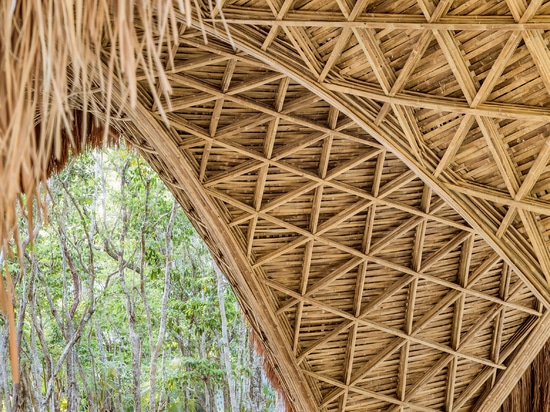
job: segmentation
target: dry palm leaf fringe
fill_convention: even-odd
[[[0,2],[0,194],[0,227],[1,253],[4,258],[8,251],[8,240],[13,237],[17,219],[16,204],[22,193],[26,195],[27,218],[32,228],[32,203],[34,199],[42,209],[39,193],[40,183],[45,181],[49,173],[62,167],[69,155],[80,153],[86,144],[101,145],[114,136],[109,125],[110,116],[123,111],[123,107],[111,107],[111,97],[114,81],[127,97],[127,104],[135,105],[137,100],[137,72],[146,73],[152,95],[158,102],[163,95],[167,100],[172,89],[165,75],[166,60],[161,57],[162,45],[177,45],[183,19],[189,26],[191,19],[191,0],[157,0],[153,1],[121,0],[7,0]],[[19,381],[13,315],[13,288],[9,273],[5,270],[0,279],[0,311],[8,318],[10,333],[10,352],[13,380],[16,385]],[[94,122],[94,112],[106,117],[101,128]],[[100,100],[104,106],[100,108],[93,102]]]
[[[282,405],[286,411],[291,411],[289,399],[286,398],[282,385],[271,361],[268,357],[266,351],[267,343],[262,338],[260,333],[249,324],[250,332],[250,343],[263,363],[263,368],[267,378],[275,391],[276,395],[281,397]]]

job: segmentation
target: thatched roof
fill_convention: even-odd
[[[84,100],[73,92],[69,106],[90,111],[122,133],[141,152],[168,184],[216,256],[264,345],[292,408],[298,411],[409,410],[422,411],[497,410],[550,336],[550,243],[550,167],[550,3],[543,1],[493,0],[329,1],[227,0],[210,10],[207,3],[197,2],[204,14],[186,26],[186,16],[170,8],[167,27],[139,17],[132,22],[136,39],[148,39],[137,53],[137,74],[116,65],[125,47],[116,36],[101,38],[102,49],[93,49],[95,66],[81,83],[95,90]],[[44,172],[30,161],[38,179]],[[67,64],[69,80],[76,69]]]

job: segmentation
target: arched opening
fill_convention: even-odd
[[[284,401],[264,369],[263,354],[256,350],[255,340],[241,312],[235,295],[217,268],[206,247],[171,194],[153,170],[132,149],[123,147],[86,151],[77,158],[72,157],[62,171],[51,176],[43,187],[47,216],[36,207],[31,226],[25,219],[20,219],[18,231],[21,249],[13,242],[8,246],[12,253],[1,256],[1,265],[9,268],[15,291],[15,328],[19,357],[20,382],[15,393],[10,373],[15,366],[9,362],[8,337],[12,334],[4,317],[0,317],[0,409],[4,412],[27,411],[160,411],[177,410],[189,412],[254,410],[272,412],[284,411]]]

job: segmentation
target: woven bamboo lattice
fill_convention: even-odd
[[[252,324],[265,343],[268,356],[294,411],[496,411],[550,336],[550,255],[549,251],[550,211],[550,2],[514,0],[361,0],[357,1],[229,0],[220,2],[227,28],[222,27],[219,7],[180,33],[178,47],[163,50],[162,57],[175,62],[166,69],[173,93],[170,102],[153,100],[145,74],[139,73],[138,104],[115,123],[154,166],[178,198],[213,251],[237,293]],[[125,98],[114,83],[113,99],[121,105]]]
[[[232,38],[220,25],[218,9],[203,24],[209,40],[205,45],[201,32],[189,28],[181,33],[179,47],[164,53],[175,57],[174,67],[167,67],[173,91],[171,102],[163,102],[169,127],[149,92],[144,75],[137,108],[128,110],[124,130],[172,188],[217,256],[265,344],[292,407],[298,411],[429,411],[496,410],[550,335],[549,241],[550,139],[550,2],[494,1],[321,1],[256,1],[224,1],[222,10]]]

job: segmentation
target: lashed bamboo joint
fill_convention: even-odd
[[[185,27],[186,16],[177,11],[147,10],[154,19],[135,18],[135,35],[148,47],[133,79],[131,69],[113,70],[112,55],[124,57],[124,45],[115,37],[106,37],[85,85],[103,92],[85,94],[87,101],[71,95],[70,104],[89,110],[124,134],[163,177],[217,257],[263,342],[292,408],[298,411],[497,411],[550,336],[550,218],[550,1],[389,0],[326,1],[226,0],[211,11],[202,1],[203,18]],[[158,16],[172,16],[169,41],[165,42],[167,26],[148,24]],[[219,22],[222,11],[227,29]],[[137,82],[128,88],[124,79]],[[518,403],[506,402],[511,411]]]

